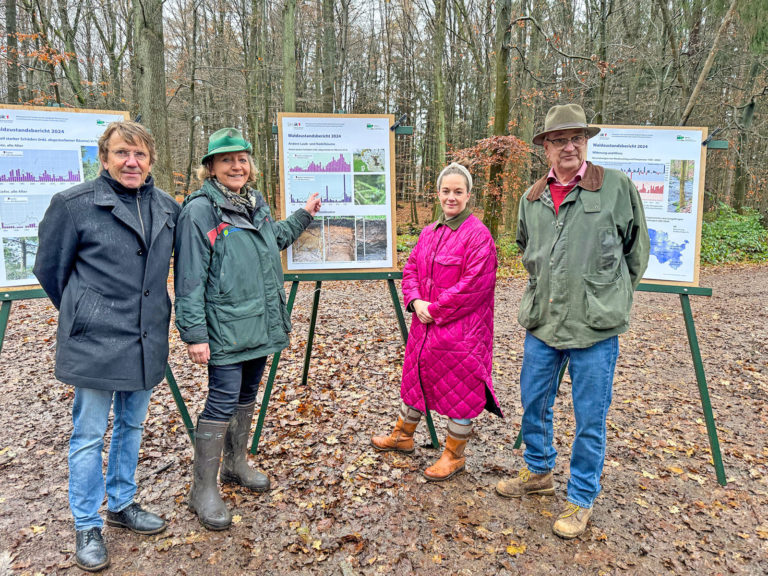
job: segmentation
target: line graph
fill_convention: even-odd
[[[38,224],[42,219],[51,199],[51,195],[35,195],[15,196],[5,195],[0,198],[0,230],[4,234],[37,234]]]
[[[620,170],[632,180],[641,196],[645,200],[662,200],[668,175],[667,166],[663,163],[629,162],[601,162],[602,167]]]

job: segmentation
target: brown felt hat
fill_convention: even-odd
[[[591,138],[600,132],[600,128],[593,126],[589,126],[586,121],[585,113],[582,107],[577,104],[567,104],[565,105],[556,105],[550,108],[546,116],[543,130],[534,136],[532,141],[536,145],[543,145],[544,137],[549,133],[562,130],[577,129],[584,129],[587,134],[587,138]]]

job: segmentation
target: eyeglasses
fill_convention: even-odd
[[[551,143],[555,148],[560,149],[565,148],[570,141],[575,147],[579,147],[585,144],[587,137],[583,135],[579,135],[571,138],[564,138],[546,139],[546,141]]]
[[[133,152],[128,150],[122,149],[111,151],[114,156],[120,160],[127,160],[132,156],[136,161],[141,162],[145,161],[150,157],[147,153],[140,151]]]

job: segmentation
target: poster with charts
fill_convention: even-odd
[[[616,126],[600,126],[601,132],[589,141],[587,157],[594,164],[621,171],[631,179],[638,191],[643,202],[651,243],[649,264],[643,280],[649,283],[698,286],[700,246],[706,150],[702,143],[707,137],[707,128],[678,127]]]
[[[393,115],[361,115],[331,114],[325,115],[281,113],[278,120],[280,150],[281,214],[283,218],[304,207],[307,200],[313,193],[320,193],[322,208],[308,228],[286,252],[284,263],[286,271],[396,271],[394,179],[394,133],[390,129],[394,121]]]
[[[123,112],[15,106],[1,105],[0,110],[0,255],[0,288],[7,289],[36,287],[37,282],[32,272],[38,245],[38,226],[54,194],[98,176],[100,169],[97,151],[97,141],[109,123],[126,119],[128,114]]]

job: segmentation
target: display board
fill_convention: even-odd
[[[1,105],[0,110],[0,248],[2,255],[0,262],[0,289],[17,289],[38,287],[32,271],[38,244],[38,226],[54,194],[97,176],[102,168],[98,159],[97,142],[109,122],[127,120],[128,112],[29,107]]]
[[[702,143],[707,138],[707,128],[697,127],[600,126],[601,132],[588,142],[588,159],[596,165],[621,170],[634,182],[643,202],[651,243],[649,264],[643,279],[647,283],[698,286],[699,276],[699,263],[706,150]]]
[[[322,208],[308,228],[286,252],[284,262],[285,271],[396,271],[396,207],[394,197],[394,133],[390,129],[394,122],[393,115],[364,115],[279,113],[278,121],[281,191],[280,209],[283,218],[303,207],[311,194],[318,191],[322,201]]]

